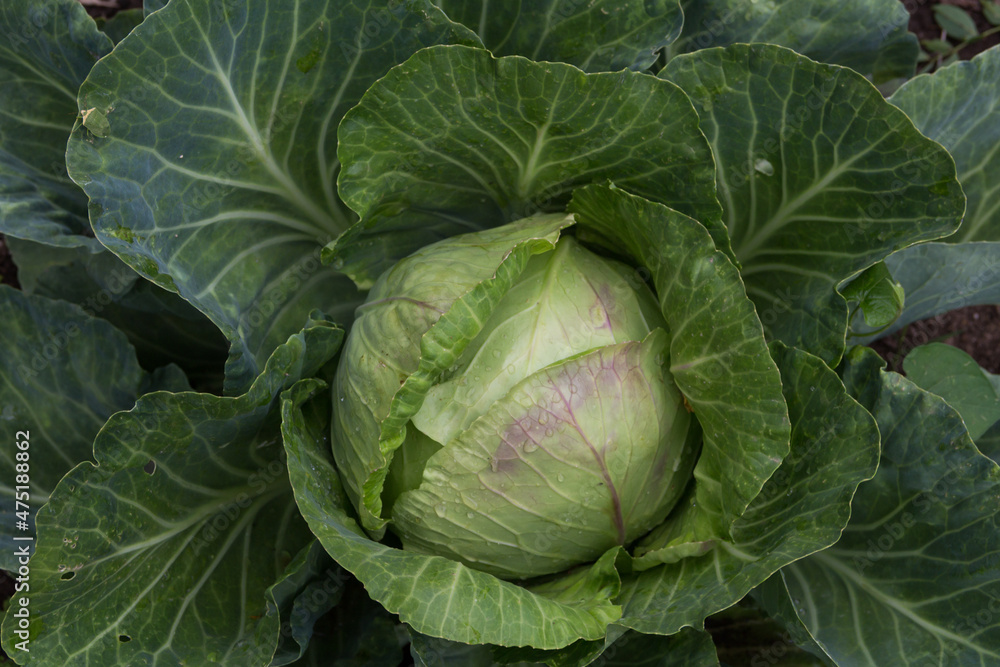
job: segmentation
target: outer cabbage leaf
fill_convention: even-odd
[[[965,201],[952,158],[940,145],[922,136],[909,120],[858,73],[842,67],[819,64],[782,47],[758,44],[706,50],[674,58],[660,74],[681,86],[692,97],[718,161],[718,186],[732,243],[749,296],[753,299],[769,337],[810,351],[834,365],[845,347],[847,307],[835,286],[902,247],[951,234],[960,223]]]
[[[0,415],[9,444],[0,451],[0,569],[17,570],[16,547],[34,545],[27,541],[14,542],[13,537],[35,536],[35,511],[44,504],[60,479],[79,462],[92,459],[94,436],[113,413],[133,407],[137,396],[156,387],[180,391],[188,388],[182,374],[169,371],[152,377],[140,368],[134,351],[123,334],[105,321],[90,316],[74,305],[22,293],[7,286],[0,286],[0,338],[9,343],[0,359]],[[15,522],[15,440],[29,441],[30,498],[28,504],[33,509],[25,529],[17,529]],[[16,437],[17,431],[26,431],[29,437]]]
[[[883,451],[877,476],[859,488],[851,519],[841,540],[831,548],[788,566],[781,572],[804,623],[825,651],[839,664],[942,665],[995,664],[1000,658],[1000,572],[996,566],[1000,537],[997,527],[997,499],[1000,495],[1000,468],[975,448],[959,415],[940,399],[894,373],[880,372],[883,363],[872,350],[858,348],[846,361],[843,371],[849,388],[874,415],[883,437]]]
[[[487,51],[446,45],[421,51],[375,84],[345,117],[339,131],[339,156],[344,165],[339,184],[341,196],[362,219],[325,254],[363,286],[369,286],[380,273],[411,252],[447,236],[496,226],[540,212],[562,212],[574,187],[610,179],[644,197],[670,205],[707,225],[720,249],[729,249],[715,194],[714,160],[687,97],[676,87],[643,74],[631,72],[587,74],[567,64],[535,63],[519,57],[493,58]]]
[[[127,336],[143,368],[153,368],[173,362],[184,369],[194,386],[204,391],[221,392],[223,371],[228,345],[222,333],[196,309],[177,295],[167,291],[144,279],[108,251],[93,253],[82,247],[64,248],[8,237],[6,243],[17,266],[20,285],[24,292],[77,304],[88,314],[107,320]]]
[[[264,371],[247,394],[232,399],[197,393],[152,392],[142,396],[131,411],[113,414],[93,443],[95,463],[81,463],[61,480],[38,515],[38,547],[31,561],[31,652],[15,651],[17,620],[10,612],[3,623],[3,649],[16,659],[42,665],[125,664],[173,665],[206,661],[247,665],[269,665],[279,642],[279,616],[266,613],[265,593],[311,536],[295,507],[284,466],[274,405],[278,394],[303,377],[313,375],[337,351],[344,332],[325,321],[315,321],[275,350]],[[312,391],[322,382],[302,380]]]
[[[971,60],[940,69],[932,74],[919,76],[904,84],[889,100],[907,114],[919,130],[948,149],[956,162],[959,178],[968,200],[966,215],[959,230],[948,238],[948,242],[985,241],[1000,241],[1000,144],[1000,48],[994,47],[981,53]]]
[[[907,31],[909,16],[907,9],[898,0],[842,0],[835,2],[824,0],[683,0],[684,31],[669,51],[675,55],[706,48],[727,46],[740,42],[756,42],[776,44],[792,49],[816,61],[846,66],[879,83],[913,76],[919,52],[916,36]]]
[[[287,396],[282,405],[283,423],[282,428],[291,480],[298,505],[310,528],[331,556],[361,581],[372,597],[419,633],[464,643],[561,648],[579,639],[598,639],[604,635],[609,624],[619,616],[621,610],[605,597],[565,604],[442,557],[409,552],[371,541],[348,512],[349,505],[330,456],[326,422],[304,412],[300,397]]]
[[[77,107],[77,90],[97,60],[111,51],[112,41],[99,30],[82,5],[75,0],[24,0],[0,5],[0,31],[5,37],[0,44],[0,88],[5,92],[0,98],[0,233],[64,247],[86,246],[94,253],[102,247],[91,235],[86,196],[68,177],[65,164],[66,140],[81,109]]]
[[[434,0],[449,16],[476,31],[486,48],[497,56],[520,55],[535,61],[566,62],[587,71],[615,71],[625,68],[641,70],[653,65],[658,50],[673,42],[680,35],[683,18],[679,0],[601,0],[587,3],[550,0],[527,2],[502,2],[486,0]]]
[[[577,190],[570,205],[584,239],[592,237],[612,251],[630,257],[647,272],[636,278],[649,277],[656,289],[670,333],[670,371],[704,431],[702,451],[694,472],[697,483],[697,502],[702,513],[709,513],[719,535],[725,535],[733,521],[741,515],[789,451],[789,423],[779,373],[767,350],[759,320],[742,286],[735,266],[714,246],[707,229],[681,213],[612,187],[594,185]]]
[[[66,154],[71,175],[91,197],[91,217],[97,237],[136,271],[190,301],[222,329],[232,345],[226,385],[230,394],[245,391],[275,347],[303,326],[311,309],[319,308],[348,323],[360,297],[349,280],[317,261],[320,247],[346,229],[354,218],[334,191],[339,164],[336,157],[336,128],[340,119],[371,83],[418,49],[444,41],[479,42],[467,29],[452,23],[427,0],[406,0],[388,7],[362,0],[322,4],[302,1],[221,3],[204,0],[175,0],[151,15],[95,67],[79,91],[79,104],[107,122],[104,131],[92,132],[85,123],[75,129]]]
[[[851,501],[860,482],[873,476],[878,462],[878,431],[870,414],[848,395],[838,377],[818,357],[774,343],[771,349],[782,375],[782,385],[792,424],[791,451],[760,493],[732,527],[732,540],[720,540],[708,554],[656,567],[624,579],[620,602],[624,608],[621,624],[646,633],[671,634],[688,625],[700,627],[705,617],[732,605],[782,567],[837,542],[851,515]]]

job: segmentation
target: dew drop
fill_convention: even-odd
[[[574,384],[570,384],[569,389],[571,394],[575,394],[579,391],[578,390],[577,386]]]
[[[466,516],[470,519],[474,518],[474,516],[475,516],[473,512],[467,512]]]
[[[516,370],[513,364],[511,364],[507,366],[507,372],[512,375],[514,374]]]
[[[554,431],[552,428],[547,428],[545,431],[545,436],[550,437],[553,435]]]
[[[557,481],[560,482],[564,482],[565,480],[565,476],[561,473],[557,475]]]
[[[762,174],[766,176],[770,176],[774,174],[774,168],[773,164],[769,161],[763,158],[756,160],[754,167],[755,171]]]
[[[447,504],[442,503],[435,506],[435,512],[439,517],[444,518],[447,514]]]
[[[527,453],[532,453],[538,449],[538,446],[532,442],[528,442],[524,444],[523,450]]]
[[[546,424],[548,421],[548,415],[547,413],[543,413],[538,416],[538,423],[542,425]]]

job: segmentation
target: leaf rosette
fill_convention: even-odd
[[[673,82],[633,72],[586,74],[569,65],[495,57],[480,49],[448,45],[422,50],[377,82],[345,117],[339,130],[340,192],[360,221],[326,250],[325,257],[370,290],[347,339],[333,387],[330,439],[293,404],[285,418],[302,426],[286,436],[290,475],[302,513],[331,556],[361,580],[371,596],[419,633],[464,643],[533,647],[532,659],[575,661],[595,657],[627,628],[669,636],[734,603],[784,565],[834,543],[847,520],[856,485],[874,473],[879,440],[874,422],[819,357],[766,340],[764,328],[735,263],[715,193],[716,161],[690,98]],[[805,489],[813,519],[803,522],[787,506]],[[780,52],[791,67],[817,68],[813,62]],[[823,469],[810,464],[821,449],[831,456]],[[646,112],[626,118],[621,109],[634,105]],[[596,129],[612,124],[617,143]]]

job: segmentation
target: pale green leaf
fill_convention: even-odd
[[[655,286],[670,335],[670,371],[704,431],[701,455],[693,473],[698,482],[696,494],[700,511],[709,513],[716,530],[722,536],[758,493],[788,452],[789,423],[778,370],[767,351],[760,323],[731,262],[715,247],[707,230],[695,221],[667,207],[612,187],[593,185],[575,191],[570,207],[578,221],[578,232],[590,234],[610,250],[632,258]]]
[[[494,308],[524,268],[532,255],[552,250],[561,231],[573,220],[567,215],[539,215],[487,232],[449,239],[415,253],[384,273],[371,291],[346,344],[335,383],[332,438],[338,445],[334,453],[347,490],[365,528],[380,537],[386,519],[383,515],[383,486],[397,449],[405,442],[409,420],[419,409],[428,391],[457,361],[466,347],[476,338]]]
[[[866,326],[875,329],[887,328],[900,316],[904,307],[905,295],[901,286],[893,279],[884,262],[879,262],[864,271],[840,291],[848,303],[856,303],[862,314]]]

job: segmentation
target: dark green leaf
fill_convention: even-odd
[[[19,271],[18,276],[22,288],[25,292],[76,303],[88,314],[107,320],[124,333],[135,348],[140,364],[145,368],[154,368],[175,362],[184,369],[194,386],[203,391],[221,392],[223,371],[228,345],[218,328],[182,298],[142,278],[108,251],[93,253],[89,247],[63,248],[9,237],[6,242]]]
[[[784,630],[785,640],[790,649],[795,648],[800,655],[797,664],[820,665],[835,665],[816,642],[800,619],[798,612],[785,584],[780,570],[751,592],[752,597],[767,614],[773,622]],[[788,652],[795,654],[794,649]]]
[[[0,32],[5,36],[0,42],[0,106],[0,234],[68,247],[86,245],[97,250],[101,245],[90,236],[86,196],[67,176],[65,162],[66,141],[81,110],[77,105],[77,90],[98,59],[112,50],[111,40],[101,32],[77,0],[24,0],[0,3]]]
[[[1000,463],[1000,421],[998,421],[985,433],[976,441],[977,448],[984,454],[996,462]]]
[[[510,665],[514,667],[538,667],[539,663],[514,660],[497,662],[489,646],[464,644],[419,634],[411,630],[411,654],[417,667],[497,667],[501,665]],[[521,649],[509,649],[514,652]]]
[[[598,0],[594,2],[555,0],[535,0],[531,2],[499,2],[487,0],[434,0],[450,17],[476,31],[487,49],[497,56],[520,55],[536,61],[566,62],[587,71],[616,71],[624,68],[643,70],[654,63],[657,51],[674,41],[681,32],[683,17],[678,0]]]
[[[885,101],[868,80],[845,68],[818,64],[780,47],[768,45],[736,45],[723,49],[711,49],[674,58],[661,73],[691,94],[718,161],[718,186],[735,255],[742,264],[741,275],[770,338],[805,348],[833,365],[843,353],[847,324],[847,308],[835,285],[897,250],[915,242],[948,235],[959,226],[965,198],[955,175],[954,161],[942,147],[922,136],[907,117]]]
[[[1000,190],[995,186],[1000,180],[1000,65],[1000,48],[994,47],[965,62],[941,69],[930,75],[919,76],[901,87],[889,100],[907,114],[922,133],[940,143],[950,152],[956,163],[960,182],[968,200],[965,218],[959,230],[948,238],[949,242],[972,241],[1000,241]]]
[[[346,582],[342,599],[332,611],[317,621],[307,652],[300,660],[292,664],[296,667],[396,667],[407,664],[404,660],[405,630],[398,620],[369,598],[364,589],[355,579],[351,578]],[[322,593],[314,589],[305,591],[304,597],[306,601],[316,598],[322,599]]]
[[[69,142],[67,160],[72,176],[91,196],[91,220],[101,241],[143,276],[187,299],[213,321],[232,343],[226,390],[235,394],[245,390],[275,347],[303,326],[311,309],[320,308],[346,324],[361,298],[348,279],[318,262],[320,248],[348,227],[354,216],[337,197],[336,127],[341,117],[373,82],[420,47],[441,42],[478,41],[467,29],[452,23],[427,0],[404,0],[388,8],[366,0],[349,0],[325,4],[298,0],[274,4],[264,0],[235,3],[172,0],[167,7],[150,15],[107,57],[96,65],[79,92],[80,107],[106,116],[110,126],[105,139],[78,128]]]
[[[719,663],[712,637],[706,632],[687,627],[669,636],[648,635],[633,631],[625,633],[605,650],[597,660],[587,664],[604,667],[718,667]]]
[[[38,515],[38,548],[31,562],[32,639],[29,653],[14,651],[16,618],[8,614],[2,627],[5,652],[38,665],[96,664],[210,664],[269,665],[281,632],[277,615],[267,615],[265,592],[285,571],[286,566],[312,537],[297,511],[284,465],[275,405],[278,394],[303,377],[311,375],[337,351],[343,332],[325,321],[317,321],[278,348],[248,393],[232,399],[202,394],[154,392],[141,397],[132,410],[112,415],[94,442],[95,463],[81,463],[62,479]],[[323,384],[317,380],[302,380],[297,397]]]
[[[919,48],[916,37],[907,30],[909,15],[904,5],[897,0],[775,0],[766,3],[752,0],[682,0],[685,22],[681,37],[669,50],[676,54],[739,43],[760,42],[785,46],[816,61],[847,66],[879,83],[913,76]]]
[[[144,13],[147,16],[153,12],[163,8],[167,4],[167,0],[143,0],[142,4]]]
[[[15,536],[34,535],[34,517],[61,478],[78,463],[93,459],[93,439],[111,414],[131,408],[148,378],[139,366],[134,351],[123,334],[105,321],[90,316],[74,305],[22,293],[7,286],[0,286],[0,338],[8,343],[0,359],[0,420],[5,424],[4,435],[7,445],[0,449],[0,569],[17,570]],[[15,525],[15,458],[17,441],[28,441],[31,519],[29,527],[19,531]],[[26,431],[30,437],[17,438],[17,431]]]
[[[301,550],[287,567],[284,573],[265,593],[267,604],[267,615],[277,618],[280,636],[270,666],[275,667],[292,664],[304,656],[310,643],[316,621],[340,602],[349,576],[331,560],[318,541],[314,539]],[[273,623],[257,625],[258,640],[263,646],[275,638],[266,635],[273,630]]]
[[[688,99],[675,85],[635,72],[587,74],[561,63],[536,63],[517,57],[493,58],[487,51],[454,45],[423,50],[374,85],[340,125],[341,196],[363,219],[332,248],[335,263],[366,287],[396,260],[443,237],[504,224],[540,212],[562,212],[574,187],[609,179],[632,192],[669,205],[707,225],[720,249],[728,249],[715,194],[713,157]]]
[[[978,30],[972,17],[962,8],[954,5],[944,4],[935,4],[933,8],[934,18],[939,27],[951,37],[961,40],[969,39],[978,35]]]
[[[976,450],[959,415],[938,397],[924,391],[898,374],[879,372],[873,353],[853,358],[847,366],[858,366],[848,386],[869,391],[872,369],[881,376],[871,408],[883,437],[883,451],[876,477],[858,489],[851,518],[841,540],[831,548],[786,567],[782,574],[803,622],[825,651],[839,664],[942,666],[988,665],[1000,662],[1000,571],[996,566],[1000,543],[997,515],[1000,492],[1000,468]]]
[[[826,661],[802,649],[788,630],[749,598],[745,598],[739,604],[712,616],[706,620],[706,627],[714,639],[722,665],[736,667],[835,667],[831,661]],[[773,575],[763,586],[780,575]]]

